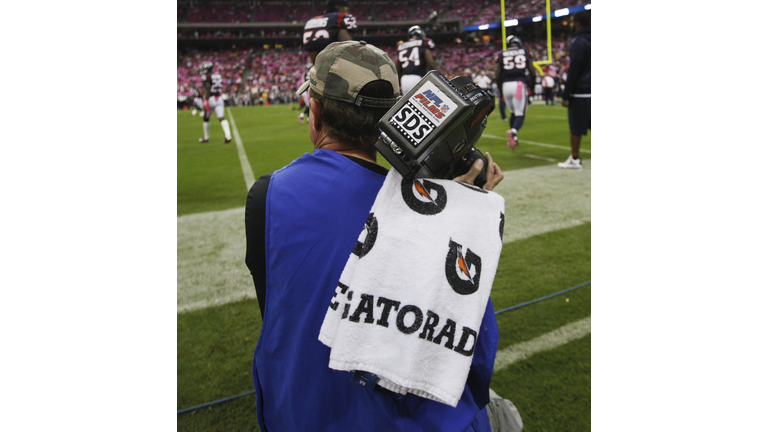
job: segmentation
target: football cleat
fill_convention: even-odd
[[[299,115],[298,118],[301,124],[304,124],[304,118],[303,113]]]
[[[210,141],[210,139],[206,138],[199,138],[199,142],[202,143],[206,143]]]
[[[561,163],[557,163],[558,167],[566,169],[575,169],[579,170],[583,169],[580,158],[574,159],[571,154],[565,162]]]
[[[508,139],[508,146],[510,150],[514,150],[517,145],[519,145],[519,143],[517,135],[511,130],[511,129],[507,131]]]
[[[225,138],[223,142],[225,144],[227,144],[232,141],[232,140],[231,136],[230,138]]]

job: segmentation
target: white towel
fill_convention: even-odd
[[[329,366],[335,370],[372,372],[380,377],[378,385],[401,394],[408,392],[455,407],[461,397],[468,374],[480,325],[487,305],[501,250],[504,219],[504,199],[498,194],[448,180],[405,180],[396,170],[391,169],[375,201],[365,227],[344,269],[319,334],[319,340],[331,348]]]

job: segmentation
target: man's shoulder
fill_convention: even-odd
[[[295,159],[287,165],[271,173],[270,177],[270,181],[275,179],[279,179],[287,176],[291,176],[297,169],[301,170],[301,166],[305,164],[312,155],[313,154],[308,153],[304,153],[301,157]]]
[[[585,28],[583,29],[579,29],[575,34],[572,40],[571,45],[573,46],[574,44],[578,45],[587,46],[591,45],[591,28]]]
[[[304,185],[309,188],[326,180],[330,172],[343,177],[351,176],[356,179],[364,178],[369,179],[381,177],[381,181],[386,177],[387,169],[378,165],[356,158],[346,156],[331,150],[318,149],[311,153],[305,153],[300,157],[272,173],[269,180],[271,186],[280,189],[287,187],[291,188],[298,185]],[[381,175],[372,177],[364,172],[371,172]],[[350,169],[350,167],[357,167],[362,169]]]
[[[263,221],[269,188],[271,184],[271,180],[274,173],[270,173],[262,176],[254,182],[248,192],[245,207],[245,216],[247,225],[251,225],[259,220]],[[260,229],[263,229],[263,223]]]
[[[329,22],[338,22],[342,20],[350,20],[348,19],[356,20],[356,19],[353,14],[346,12],[331,12],[333,13],[328,13],[324,15],[324,16],[329,18]]]
[[[509,56],[514,56],[518,55],[523,54],[527,56],[529,54],[528,53],[527,49],[523,48],[508,48],[508,49],[501,51],[499,54],[500,57]]]
[[[323,28],[326,27],[330,19],[329,14],[321,15],[315,16],[309,19],[305,24],[305,29]]]
[[[413,47],[422,46],[423,42],[420,38],[416,40],[411,40],[404,42],[399,45],[398,46],[398,51],[403,50],[409,49]]]
[[[332,150],[324,149],[316,149],[311,153],[307,152],[287,165],[273,173],[273,176],[279,173],[281,174],[295,170],[300,170],[304,169],[304,165],[320,164],[325,166],[334,165],[346,166],[350,160],[364,167],[368,168],[372,171],[381,173],[382,168],[385,175],[388,170],[377,164],[371,163],[359,158],[347,156]]]

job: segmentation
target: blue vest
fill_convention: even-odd
[[[498,340],[498,329],[490,300],[487,307],[465,390],[456,408],[410,394],[403,396],[380,388],[364,389],[352,380],[353,373],[333,370],[328,367],[330,349],[318,340],[319,331],[343,269],[363,227],[385,177],[366,168],[333,151],[317,150],[312,154],[307,154],[272,174],[267,193],[265,242],[267,282],[263,327],[254,353],[253,370],[259,425],[262,432],[343,431],[491,431],[485,408]]]

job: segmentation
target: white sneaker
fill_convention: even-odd
[[[573,159],[572,155],[569,155],[568,159],[565,162],[561,163],[557,163],[558,167],[568,169],[576,169],[580,170],[583,169],[580,158],[578,159]]]

